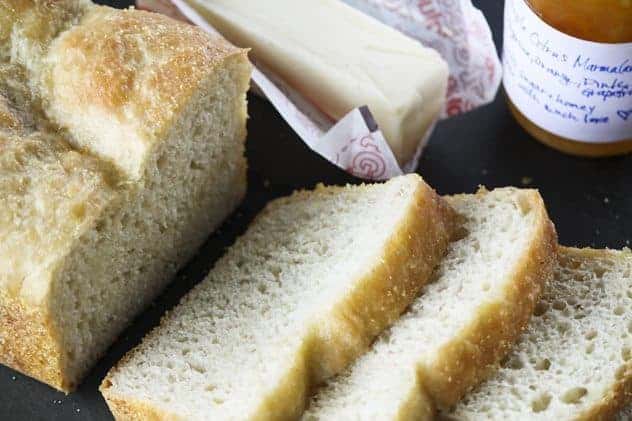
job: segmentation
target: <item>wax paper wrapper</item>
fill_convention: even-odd
[[[404,33],[439,52],[449,66],[450,72],[446,102],[440,118],[445,119],[471,110],[492,101],[497,93],[502,75],[501,67],[488,24],[481,12],[472,5],[471,0],[341,0],[353,7]],[[435,125],[426,133],[420,133],[419,145],[415,157],[409,162],[400,166],[367,106],[360,106],[338,121],[333,121],[288,84],[258,63],[254,62],[255,67],[252,77],[253,87],[256,92],[266,97],[298,135],[311,149],[342,169],[358,177],[370,180],[383,180],[415,170],[423,149]],[[155,11],[196,25],[209,32],[216,32],[207,22],[182,0],[137,0],[137,8]]]

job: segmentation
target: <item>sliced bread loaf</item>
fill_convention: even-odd
[[[0,362],[60,389],[69,392],[138,312],[148,305],[211,232],[238,205],[246,190],[246,164],[244,153],[246,126],[246,95],[251,67],[244,51],[193,27],[156,14],[96,6],[84,0],[0,0]]]
[[[308,420],[432,420],[436,405],[451,405],[486,375],[490,366],[497,363],[506,353],[525,325],[546,280],[551,276],[554,261],[556,236],[539,194],[535,191],[508,188],[491,191],[480,190],[477,195],[463,195],[447,198],[461,218],[461,238],[451,244],[445,257],[435,272],[433,282],[426,286],[421,295],[399,321],[381,335],[368,353],[317,393],[303,419]]]
[[[152,333],[111,371],[100,387],[116,419],[290,419],[301,415],[310,388],[343,369],[368,347],[374,337],[397,318],[418,293],[443,255],[449,242],[453,212],[416,174],[396,178],[384,184],[352,187],[319,187],[313,192],[301,192],[269,204],[247,231],[217,263],[210,273]]]
[[[631,251],[582,250],[560,249],[560,260],[555,272],[555,279],[546,287],[544,296],[537,306],[532,321],[512,353],[493,377],[468,396],[446,415],[449,419],[460,420],[587,420],[612,420],[624,404],[632,400],[632,257]]]

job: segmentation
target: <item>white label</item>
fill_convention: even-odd
[[[506,0],[503,62],[504,66],[504,87],[509,97],[518,109],[531,121],[542,128],[557,135],[579,141],[598,143],[605,143],[632,138],[632,43],[607,44],[584,41],[562,33],[542,21],[529,7],[524,0]]]

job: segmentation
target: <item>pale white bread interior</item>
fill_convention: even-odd
[[[551,276],[555,257],[556,235],[537,191],[506,188],[492,191],[481,190],[476,195],[463,195],[447,198],[460,217],[460,236],[449,246],[447,254],[433,274],[432,280],[403,316],[379,337],[368,353],[361,357],[344,373],[334,378],[314,396],[304,417],[304,421],[327,420],[432,420],[436,405],[452,404],[469,388],[478,383],[493,365],[505,354],[526,323],[545,282]]]
[[[0,263],[0,362],[62,390],[71,391],[127,324],[160,292],[178,268],[186,262],[208,235],[237,205],[245,193],[246,165],[244,155],[246,109],[245,94],[249,83],[250,67],[245,52],[188,25],[146,12],[116,10],[81,1],[44,2],[25,0],[0,0]]]
[[[73,151],[67,144],[58,138],[38,132],[29,133],[21,136],[11,132],[0,131],[0,189],[3,204],[0,217],[0,282],[4,293],[15,296],[21,296],[25,302],[34,303],[42,301],[49,292],[46,273],[57,260],[71,251],[73,242],[67,241],[76,233],[88,229],[115,198],[114,188],[102,166],[94,159]]]
[[[529,325],[519,342],[494,376],[469,395],[450,412],[448,419],[461,420],[589,420],[612,420],[620,409],[632,399],[632,253],[628,250],[621,251],[561,248],[559,264],[556,268],[554,280],[548,285]]]
[[[238,0],[187,0],[209,23],[236,45],[251,48],[253,57],[262,65],[276,74],[333,119],[338,120],[356,107],[368,105],[400,164],[404,165],[413,158],[423,136],[438,116],[444,104],[448,77],[448,66],[436,51],[338,0],[274,0],[260,1]]]
[[[196,419],[289,419],[300,416],[310,389],[341,370],[366,349],[375,336],[400,315],[427,280],[446,249],[451,232],[453,212],[416,174],[396,178],[384,184],[349,187],[318,187],[314,192],[300,192],[269,204],[248,229],[216,264],[207,278],[190,293],[137,348],[112,369],[100,388],[117,419],[167,418]]]

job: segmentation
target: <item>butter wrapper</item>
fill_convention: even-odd
[[[468,111],[491,102],[497,93],[502,76],[502,70],[488,24],[481,12],[472,5],[471,0],[342,0],[347,4],[402,32],[426,46],[435,49],[449,65],[449,76],[446,102],[440,118],[445,119]],[[425,133],[420,134],[419,144],[414,158],[401,167],[368,108],[364,105],[352,110],[340,120],[334,121],[307,100],[297,91],[259,63],[254,62],[255,67],[252,77],[253,87],[256,92],[266,97],[304,142],[314,151],[335,165],[357,177],[369,180],[384,180],[415,170],[424,147],[432,133],[432,127]],[[158,12],[194,24],[211,33],[217,33],[197,12],[182,0],[137,0],[137,8]]]

